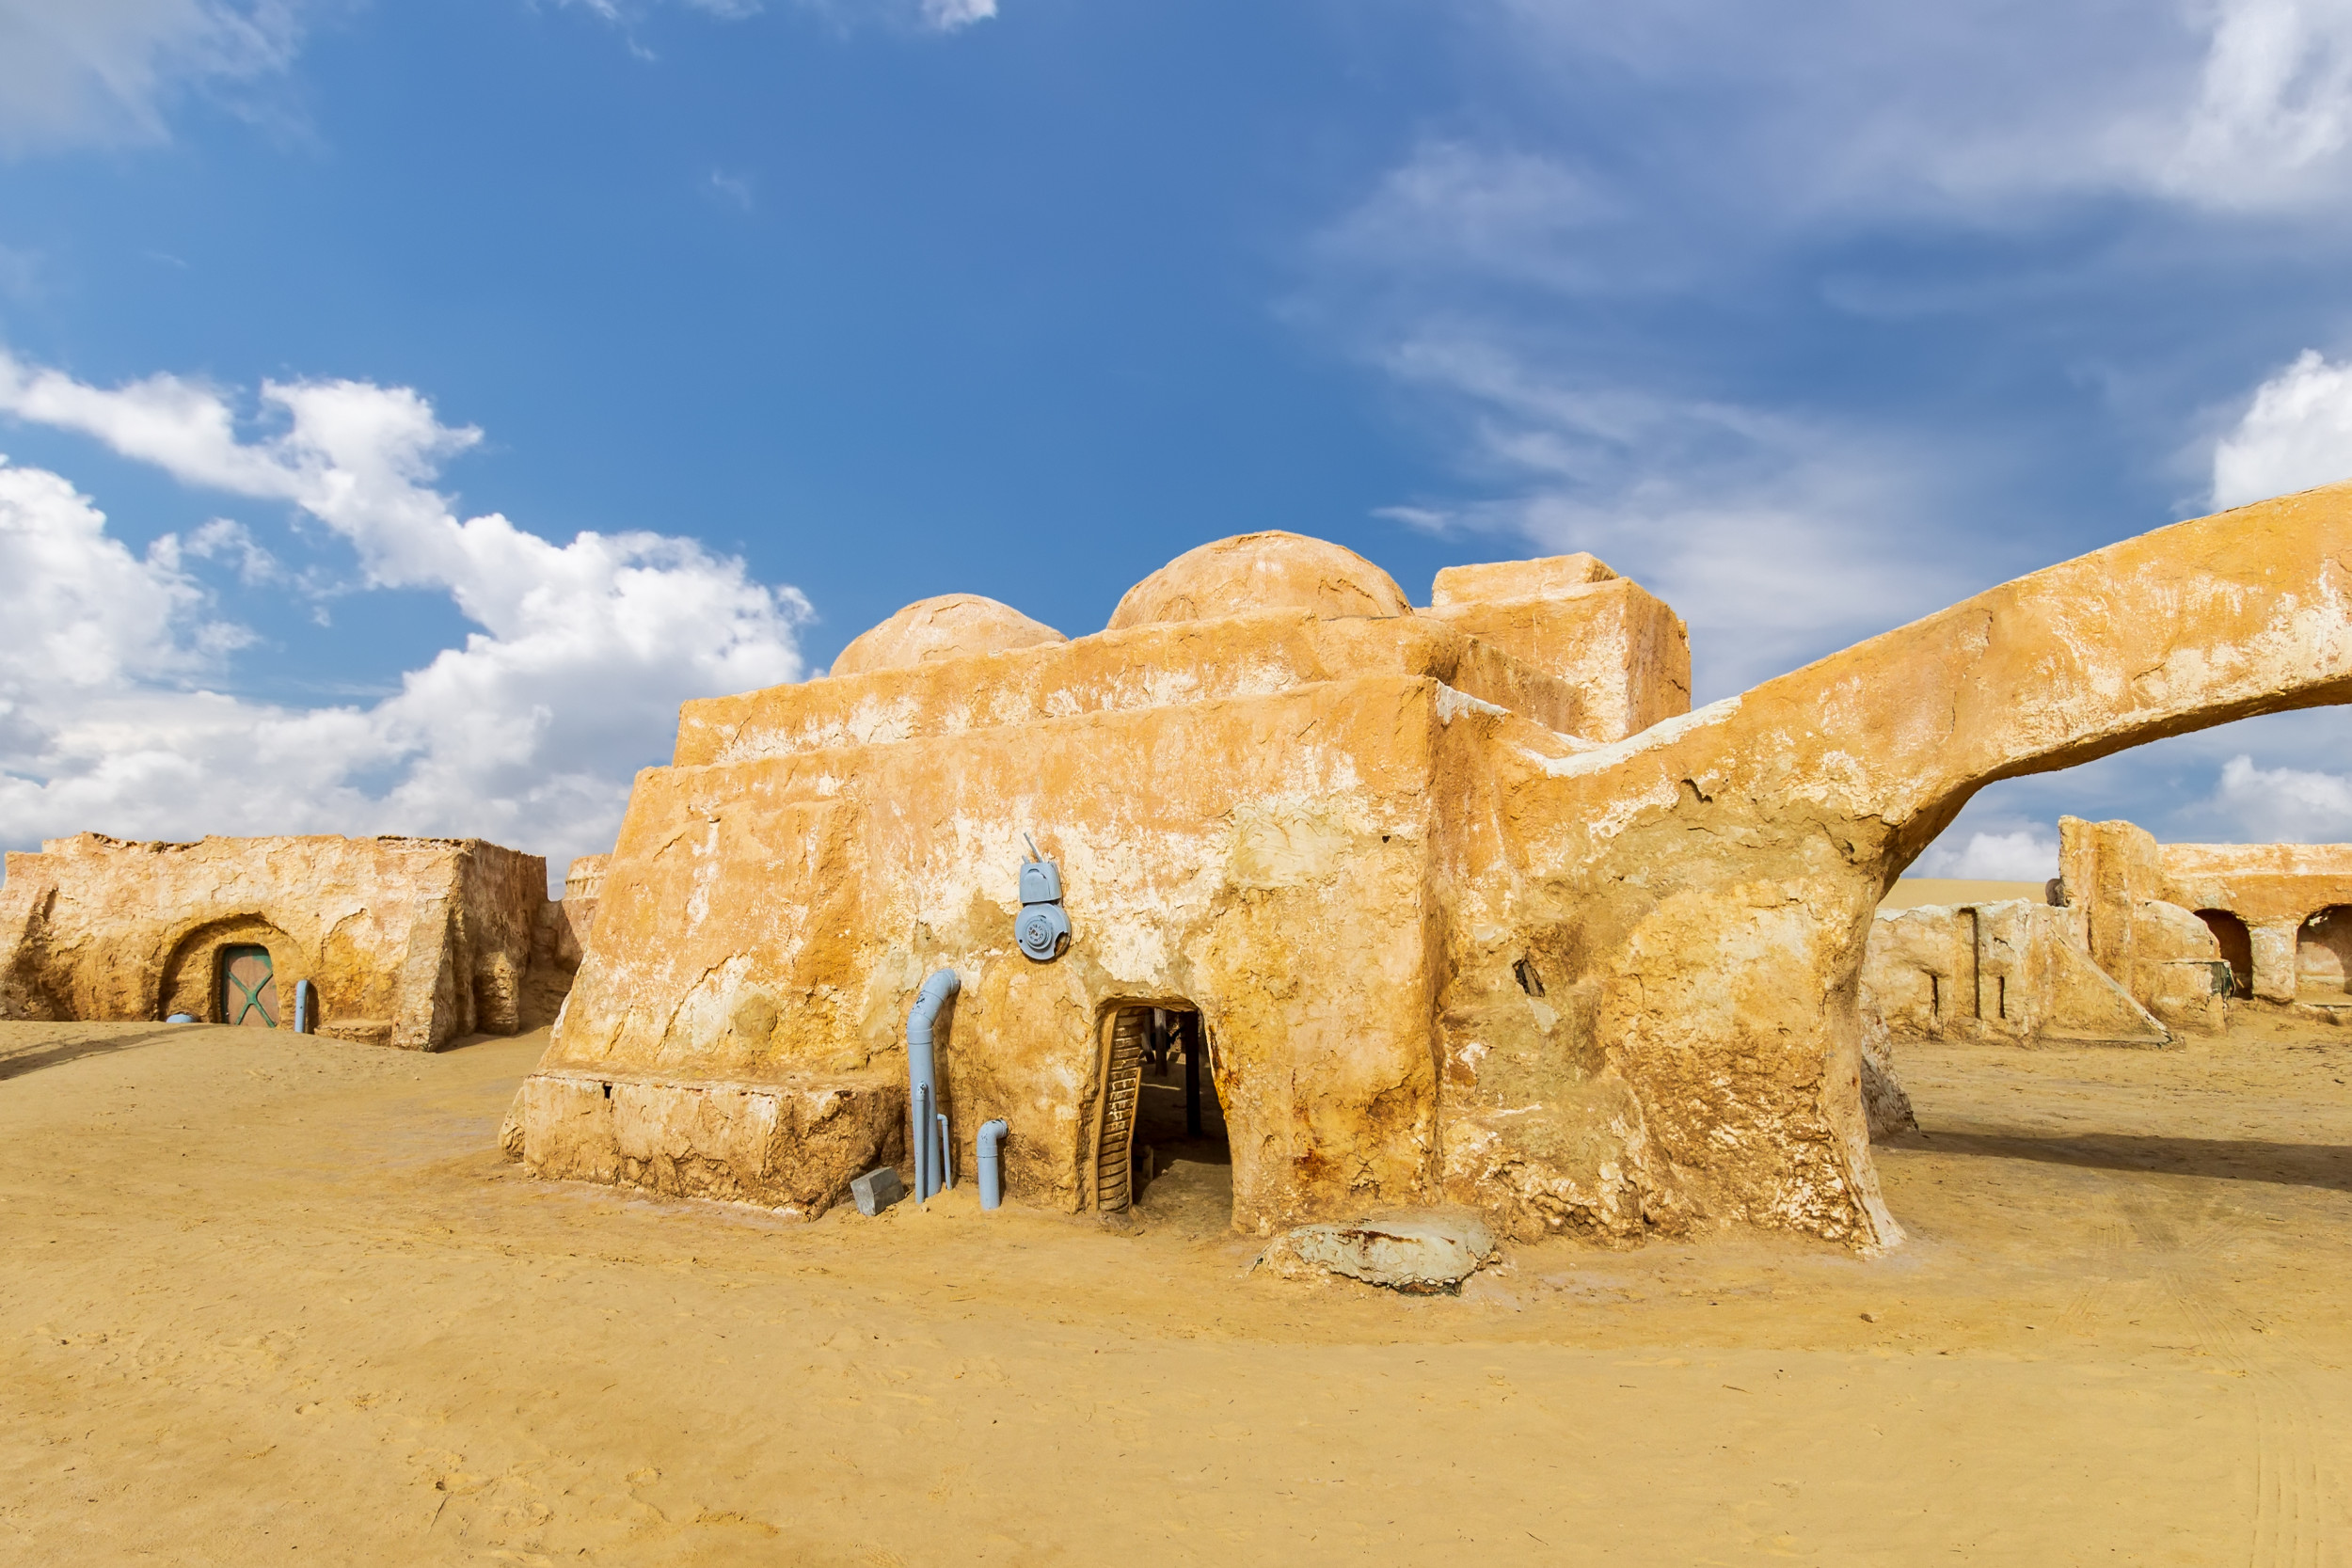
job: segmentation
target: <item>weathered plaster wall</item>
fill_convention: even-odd
[[[2326,910],[2352,904],[2352,846],[2157,844],[2151,833],[2126,821],[2092,823],[2068,816],[2060,821],[2062,880],[2070,901],[2086,907],[2095,933],[2104,929],[2116,955],[2112,972],[2132,974],[2135,991],[2149,996],[2164,983],[2185,988],[2186,982],[2143,972],[2152,953],[2157,964],[2219,958],[2218,947],[2204,952],[2176,911],[2220,911],[2235,915],[2249,928],[2254,997],[2279,1005],[2344,995],[2341,981],[2329,986],[2324,960],[2307,980],[2314,948],[2325,948],[2324,932],[2305,933],[2306,923]]]
[[[2093,961],[2088,949],[2083,911],[2017,899],[1979,905],[1929,906],[1879,913],[1874,921],[1861,982],[1860,1004],[1866,1016],[1881,1019],[1893,1037],[2025,1045],[2093,1044],[2164,1046],[2172,1040],[2164,1022]],[[2195,977],[2210,998],[2210,970],[2201,968]]]
[[[1003,1114],[1013,1191],[1033,1200],[1085,1202],[1085,1133],[1102,1011],[1122,999],[1200,1006],[1234,1146],[1236,1222],[1255,1228],[1417,1199],[1471,1203],[1520,1236],[1565,1229],[1613,1242],[1703,1223],[1788,1227],[1869,1247],[1900,1236],[1878,1196],[1862,1100],[1859,990],[1876,902],[1981,784],[2254,713],[2352,699],[2344,562],[2352,560],[2352,486],[2336,486],[2160,531],[2013,582],[1712,706],[1605,739],[1649,709],[1671,664],[1631,647],[1641,617],[1588,620],[1626,644],[1567,669],[1651,672],[1642,699],[1542,669],[1462,629],[1468,612],[1384,612],[1386,575],[1351,579],[1325,545],[1287,562],[1268,535],[1205,547],[1129,594],[1121,630],[688,705],[674,766],[640,776],[580,979],[518,1130],[533,1168],[628,1170],[610,1131],[556,1113],[553,1080],[643,1091],[636,1167],[676,1185],[822,1206],[788,1148],[718,1126],[753,1094],[882,1104],[903,1080],[898,1028],[926,971],[953,963],[966,986],[946,1035],[946,1095],[961,1130]],[[1032,966],[1009,946],[1022,830],[1062,862],[1076,939],[1060,962]],[[1259,581],[1299,602],[1256,610]],[[880,1117],[860,1146],[888,1157]]]
[[[192,844],[129,842],[86,834],[45,844],[40,854],[9,853],[0,904],[0,1008],[9,1016],[100,1020],[159,1019],[176,1011],[209,1020],[217,1016],[220,948],[252,941],[269,948],[284,1015],[291,1021],[294,985],[307,978],[319,989],[320,1032],[425,1051],[472,1032],[512,1032],[546,1020],[530,1018],[531,962],[547,904],[543,860],[476,840],[305,837],[207,839]]]

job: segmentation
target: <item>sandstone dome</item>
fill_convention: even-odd
[[[995,600],[976,594],[955,594],[923,599],[908,606],[850,641],[832,664],[830,675],[852,675],[1069,641],[1064,635]]]
[[[1311,611],[1323,618],[1409,614],[1411,605],[1388,573],[1354,552],[1337,545],[1284,531],[1262,531],[1219,540],[1186,552],[1132,588],[1120,601],[1106,628],[1113,630],[1157,623],[1207,620],[1253,611],[1283,610]]]

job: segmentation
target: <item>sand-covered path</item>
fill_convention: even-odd
[[[2325,1564],[2352,1556],[2352,1030],[2283,1030],[2165,1053],[1915,1050],[1903,1060],[1928,1134],[1882,1152],[1892,1204],[1916,1239],[1878,1261],[1797,1242],[1739,1240],[1612,1255],[1564,1244],[1527,1249],[1455,1300],[1290,1286],[1243,1274],[1256,1243],[1205,1227],[1173,1179],[1137,1232],[1016,1209],[983,1217],[964,1190],[874,1222],[842,1211],[815,1223],[525,1180],[490,1148],[506,1101],[544,1038],[480,1042],[434,1058],[251,1030],[3,1024],[0,1057],[0,1561],[30,1563],[1708,1563]]]

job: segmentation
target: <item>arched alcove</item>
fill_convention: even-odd
[[[156,1017],[183,1013],[207,1022],[267,1022],[270,1026],[292,1027],[295,983],[310,976],[314,965],[284,930],[258,913],[246,913],[208,922],[183,936],[174,945],[163,969]],[[233,985],[238,1006],[228,1001]]]
[[[2335,906],[2316,911],[2305,920],[2296,936],[2296,992],[2298,1000],[2340,1004],[2352,1003],[2352,906]]]
[[[2213,934],[2231,974],[2232,995],[2242,998],[2253,995],[2252,948],[2250,933],[2244,920],[2229,911],[2217,909],[2200,909],[2194,912]]]

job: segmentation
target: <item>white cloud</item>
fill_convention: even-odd
[[[2213,505],[2227,508],[2352,477],[2352,363],[2332,364],[2310,350],[2262,385],[2236,428],[2218,441],[2213,458]]]
[[[2236,842],[2336,843],[2352,841],[2352,777],[2327,771],[2259,767],[2245,753],[2225,762],[2211,805],[2236,825]]]
[[[175,92],[186,87],[247,82],[284,70],[298,46],[297,0],[0,0],[0,149],[12,150],[162,139],[164,107]]]
[[[880,12],[885,19],[948,33],[997,16],[996,0],[799,0],[799,4],[847,24],[864,13]],[[559,0],[564,4],[579,6],[606,21],[625,28],[633,27],[652,7],[656,0]],[[675,0],[679,4],[721,20],[740,21],[763,12],[762,0]],[[631,49],[648,61],[657,56],[631,41]]]
[[[2210,30],[2194,113],[2161,166],[2164,183],[2221,207],[2292,203],[2341,193],[2347,145],[2352,143],[2352,4],[2344,0],[2223,0],[2209,8]]]
[[[1978,880],[2044,881],[2058,875],[2059,847],[2056,835],[2047,829],[2030,828],[2002,832],[1974,832],[1962,847],[1954,848],[1940,842],[1930,847],[1906,872],[1908,876]]]
[[[1514,63],[1573,84],[1577,100],[1595,99],[1630,84],[1643,148],[1635,166],[1644,183],[1704,183],[1740,222],[1816,224],[1829,215],[1897,205],[2007,223],[2018,198],[2114,190],[2218,209],[2326,209],[2352,182],[2352,0],[2199,0],[2161,8],[2128,0],[2029,5],[2014,0],[1960,0],[1931,8],[1836,0],[1791,9],[1704,0],[1626,8],[1591,0],[1496,0]]]
[[[951,31],[997,16],[996,0],[922,0],[921,14],[926,24],[939,29]]]
[[[1548,380],[1522,345],[1490,342],[1462,327],[1456,337],[1427,336],[1399,345],[1384,362],[1397,377],[1469,408],[1463,465],[1506,497],[1460,506],[1408,504],[1383,509],[1382,515],[1428,531],[1515,531],[1546,551],[1591,550],[1666,600],[1691,624],[1697,701],[1735,692],[1838,646],[1934,609],[1950,598],[1957,576],[1934,532],[1898,526],[1921,490],[1925,461],[1876,437],[1786,413]]]
[[[239,579],[249,586],[281,579],[284,575],[275,556],[260,544],[241,522],[227,518],[213,518],[187,536],[182,546],[185,554],[203,559],[230,559],[236,562]]]
[[[415,391],[349,381],[265,384],[261,400],[280,428],[246,440],[223,394],[167,375],[103,389],[0,356],[0,412],[88,434],[193,485],[293,503],[352,545],[367,585],[442,591],[481,631],[401,677],[399,691],[370,706],[286,707],[205,690],[249,633],[206,619],[207,599],[183,560],[221,555],[250,575],[275,566],[236,523],[209,523],[183,543],[167,535],[141,560],[106,533],[97,510],[53,473],[4,467],[0,619],[14,634],[0,650],[0,839],[15,844],[89,828],[128,835],[280,832],[479,833],[561,859],[610,847],[634,768],[666,752],[680,699],[791,681],[803,671],[792,630],[807,609],[795,590],[764,586],[692,540],[646,532],[581,533],[559,546],[494,514],[459,520],[432,486],[442,462],[478,441],[479,432],[442,425]]]

